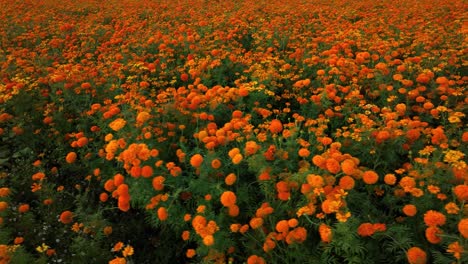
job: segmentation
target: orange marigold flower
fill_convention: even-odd
[[[308,184],[313,187],[316,188],[320,188],[324,186],[324,180],[322,176],[313,174],[309,174],[306,179]]]
[[[116,120],[112,121],[109,125],[110,128],[115,131],[119,131],[121,129],[126,125],[126,121],[122,118],[117,118]]]
[[[240,211],[239,207],[237,205],[233,205],[228,207],[228,215],[232,217],[235,217],[239,215]]]
[[[415,205],[411,204],[409,204],[405,205],[402,209],[403,213],[406,215],[411,217],[416,215],[417,211],[417,209]]]
[[[448,214],[458,214],[460,210],[460,209],[457,204],[453,202],[450,202],[446,204],[445,207],[444,207]]]
[[[249,224],[252,229],[256,229],[261,227],[263,224],[263,219],[259,217],[255,217],[250,220]]]
[[[326,159],[320,155],[315,155],[312,159],[313,164],[320,168],[325,169],[326,167]]]
[[[114,183],[114,180],[112,179],[110,179],[106,181],[104,185],[104,189],[109,192],[110,192],[114,191],[116,187]]]
[[[162,191],[160,190],[164,189],[164,181],[167,179],[162,176],[157,176],[153,178],[153,188],[157,191]]]
[[[371,170],[367,171],[365,171],[362,176],[364,183],[369,184],[369,185],[377,183],[379,178],[379,175],[375,172]]]
[[[361,237],[372,236],[375,232],[375,230],[373,224],[369,223],[363,223],[358,227],[357,232]]]
[[[220,168],[222,164],[220,160],[218,159],[213,159],[211,162],[211,167],[214,169],[218,169]]]
[[[290,228],[294,228],[297,227],[297,226],[299,223],[297,219],[295,218],[290,218],[292,219],[288,220],[288,225]]]
[[[14,244],[16,245],[21,244],[24,242],[24,238],[22,237],[16,237],[14,240]]]
[[[279,221],[278,221],[275,227],[276,231],[282,233],[287,233],[289,230],[289,225],[287,220],[281,220]]]
[[[151,166],[147,165],[146,165],[141,168],[141,176],[145,178],[148,178],[152,176],[153,174],[153,168]]]
[[[384,182],[388,185],[394,185],[396,183],[397,179],[395,175],[393,174],[386,174],[384,177]]]
[[[0,188],[0,197],[5,197],[9,195],[10,193],[10,189],[7,187],[4,187]]]
[[[339,179],[339,185],[342,189],[346,190],[350,190],[354,188],[355,183],[354,179],[350,176],[349,176],[346,175]]]
[[[62,212],[59,218],[60,222],[62,222],[64,224],[68,224],[72,222],[73,220],[73,214],[72,212],[67,210],[67,211]]]
[[[260,146],[254,141],[247,141],[244,150],[246,155],[252,155],[256,153],[260,148]]]
[[[424,221],[427,226],[441,226],[445,224],[446,220],[446,216],[438,211],[430,210],[424,214]]]
[[[132,246],[128,245],[123,249],[122,254],[125,257],[132,256],[134,254],[134,250]]]
[[[468,201],[468,185],[458,185],[454,187],[453,191],[459,201],[466,202]]]
[[[77,157],[77,154],[74,152],[69,152],[66,157],[66,159],[65,157],[66,162],[70,164],[75,162]]]
[[[204,160],[202,155],[200,154],[195,154],[195,155],[191,157],[190,162],[191,165],[196,168],[200,167],[203,162],[203,160]]]
[[[186,230],[185,229],[182,233],[181,238],[185,241],[187,241],[190,237],[190,231]]]
[[[458,230],[460,233],[465,239],[468,238],[468,218],[463,218],[458,224]]]
[[[108,184],[113,183],[114,187],[117,187],[124,183],[125,178],[124,177],[122,174],[119,173],[115,175],[114,174],[113,181],[111,180],[107,181],[110,183]]]
[[[251,255],[247,260],[247,264],[264,264],[266,263],[264,259],[263,258],[256,255]]]
[[[289,232],[286,237],[286,243],[290,244],[297,243],[301,243],[305,241],[307,237],[307,230],[303,227],[298,227]]]
[[[220,200],[223,205],[223,206],[228,207],[235,205],[236,203],[237,198],[235,193],[231,191],[226,191],[221,195]]]
[[[236,165],[240,163],[243,159],[243,158],[242,154],[239,153],[235,155],[234,156],[232,159],[232,163]]]
[[[196,251],[193,249],[188,249],[186,252],[187,259],[188,258],[192,258],[196,255]]]
[[[341,169],[344,173],[349,175],[353,175],[356,169],[356,165],[354,161],[351,159],[346,159],[341,162]]]
[[[207,236],[203,237],[203,244],[207,246],[212,246],[214,243],[214,237],[211,235],[205,235]]]
[[[142,124],[146,122],[149,118],[150,120],[151,115],[147,112],[144,111],[139,113],[138,114],[136,118],[136,122],[139,124]]]
[[[439,228],[434,226],[429,226],[431,227],[426,228],[425,234],[427,241],[433,244],[437,244],[441,242],[442,240],[442,239],[439,235],[443,233]]]
[[[457,241],[448,245],[447,253],[453,253],[454,257],[459,260],[461,257],[461,255],[464,251],[464,247],[460,245],[461,244]]]
[[[310,151],[306,148],[301,148],[300,150],[299,148],[298,155],[303,158],[307,158],[310,154]]]
[[[320,237],[322,242],[326,243],[330,243],[332,240],[332,229],[327,225],[323,223],[321,223],[318,229]]]
[[[111,233],[112,235],[113,229],[111,226],[107,226],[103,228],[103,231],[104,235],[109,236]]]
[[[23,204],[18,207],[18,212],[23,213],[24,213],[28,212],[30,208],[29,204]]]
[[[275,134],[280,133],[283,129],[283,125],[281,121],[277,119],[273,119],[270,124],[269,129],[271,133]]]
[[[233,173],[228,174],[225,178],[225,184],[231,186],[229,185],[233,185],[236,182],[237,178],[235,174]]]
[[[330,173],[335,174],[339,173],[341,169],[340,163],[335,159],[333,158],[329,158],[328,160],[327,158],[325,164],[326,168]]]
[[[158,208],[157,212],[158,218],[162,221],[163,221],[167,220],[168,216],[168,213],[166,208],[165,207],[161,207],[159,208]]]
[[[409,263],[412,264],[425,264],[427,261],[427,256],[425,251],[418,247],[413,247],[407,250],[407,258]]]

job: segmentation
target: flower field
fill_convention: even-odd
[[[222,0],[111,0],[107,1],[91,0],[0,0],[0,205],[0,263],[320,263],[468,263],[468,107],[468,5],[462,0],[385,0],[381,1],[255,0],[226,1]]]

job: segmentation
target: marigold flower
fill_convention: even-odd
[[[166,208],[164,207],[160,207],[159,209],[158,207],[157,214],[158,218],[162,221],[163,221],[167,220],[168,216],[168,213]]]
[[[308,184],[313,187],[316,188],[320,188],[324,186],[324,180],[322,176],[313,174],[309,174],[306,179]]]
[[[362,176],[364,183],[371,185],[377,183],[379,179],[379,175],[375,172],[371,170],[367,171],[365,171]]]
[[[77,154],[74,152],[69,152],[66,157],[66,159],[65,157],[66,162],[70,164],[75,162],[77,157]]]
[[[141,176],[145,178],[148,178],[152,176],[153,174],[153,168],[151,166],[147,165],[146,165],[141,168]]]
[[[290,228],[294,228],[298,226],[299,223],[297,219],[296,218],[292,218],[288,220],[288,225]]]
[[[413,247],[407,250],[407,257],[409,264],[425,264],[427,261],[427,256],[425,251],[418,247]]]
[[[446,216],[438,211],[430,210],[424,214],[424,221],[427,226],[441,226],[445,224],[446,220]]]
[[[260,148],[260,146],[254,141],[247,141],[244,150],[246,155],[252,155],[256,153]]]
[[[321,223],[318,229],[320,237],[322,242],[326,243],[330,243],[332,240],[332,229],[327,225],[323,223]]]
[[[120,195],[118,198],[118,207],[121,211],[126,212],[130,209],[130,205],[129,200],[130,202],[130,198],[127,193],[127,195]]]
[[[109,124],[109,126],[112,130],[117,131],[118,131],[123,128],[126,124],[126,121],[122,118],[118,118],[116,119]]]
[[[461,210],[460,209],[457,204],[453,202],[450,202],[446,204],[445,207],[444,207],[448,214],[459,214],[457,213]]]
[[[326,168],[330,173],[335,174],[339,173],[341,169],[340,163],[335,159],[333,158],[329,158],[328,160],[327,158],[325,164]]]
[[[270,124],[269,129],[271,133],[275,134],[280,133],[283,129],[283,125],[281,121],[277,119],[273,119]]]
[[[163,176],[156,176],[152,181],[152,185],[155,190],[160,191],[164,189],[164,185],[165,179]]]
[[[211,162],[211,167],[214,169],[218,169],[220,168],[222,164],[220,160],[218,159],[213,159]]]
[[[339,185],[342,189],[346,190],[350,190],[354,188],[355,183],[354,179],[350,176],[349,176],[346,175],[339,179]]]
[[[256,255],[251,255],[247,260],[247,264],[264,264],[266,263],[264,259],[263,258]]]
[[[437,227],[433,226],[431,226],[427,228],[426,227],[425,234],[427,241],[433,244],[437,244],[441,242],[442,240],[442,238],[438,236],[443,233],[442,230]]]
[[[22,244],[24,242],[24,238],[22,237],[16,237],[14,240],[14,244],[17,245]]]
[[[125,258],[120,257],[116,257],[110,261],[109,260],[109,264],[126,264],[127,262]]]
[[[468,218],[463,218],[458,224],[458,230],[460,233],[465,239],[468,238]]]
[[[229,186],[234,184],[236,182],[237,178],[235,174],[233,173],[228,174],[225,178],[225,184]]]
[[[195,155],[191,157],[190,162],[191,165],[196,168],[200,167],[203,162],[204,159],[202,155],[200,154],[195,154]]]
[[[213,245],[215,241],[214,242],[214,237],[211,235],[205,235],[207,236],[203,237],[203,244],[207,246],[211,246]]]
[[[239,153],[235,155],[234,156],[232,159],[232,163],[236,165],[240,163],[243,159],[243,158],[242,154]]]
[[[196,255],[196,251],[193,249],[188,249],[186,252],[187,259],[188,258],[192,258]]]
[[[354,161],[351,159],[346,159],[341,162],[341,169],[344,173],[349,175],[353,175],[356,169],[356,165]]]
[[[132,246],[128,245],[123,249],[122,254],[125,257],[132,256],[134,254],[134,250]]]
[[[278,221],[275,227],[276,231],[282,233],[287,233],[289,230],[289,225],[287,220],[281,220],[279,221]]]
[[[23,204],[18,207],[18,212],[20,213],[24,213],[28,212],[30,208],[29,204]]]
[[[375,232],[375,228],[374,230],[373,224],[369,223],[363,223],[358,227],[357,232],[358,234],[363,237],[372,236]]]
[[[384,176],[384,180],[385,184],[390,185],[394,185],[396,183],[397,179],[395,175],[393,174],[387,174]]]
[[[306,158],[310,155],[310,151],[306,148],[303,148],[299,149],[298,153],[299,157]]]
[[[303,227],[299,227],[292,230],[287,234],[286,239],[286,243],[290,244],[297,243],[301,243],[305,241],[307,237],[307,230]]]
[[[231,191],[226,191],[221,195],[220,200],[223,205],[223,206],[228,207],[235,205],[237,198],[235,193]]]
[[[64,224],[68,224],[72,222],[73,220],[73,214],[72,212],[67,210],[67,211],[62,212],[59,218],[59,221],[63,223]]]
[[[117,187],[124,183],[125,178],[124,177],[122,174],[118,173],[119,174],[114,175],[113,180],[114,181],[110,180],[105,183],[109,182],[109,185],[112,183],[114,187]],[[111,186],[108,186],[110,189],[112,189]],[[109,190],[111,191],[113,190],[111,190]]]
[[[411,217],[416,215],[417,211],[417,210],[416,206],[411,204],[409,204],[405,205],[402,209],[403,213],[406,215]]]
[[[104,235],[108,236],[112,234],[113,230],[114,229],[110,226],[107,226],[103,228],[103,231]]]
[[[7,197],[10,193],[10,189],[7,187],[3,187],[1,188],[0,189],[0,197]]]
[[[250,220],[249,224],[252,229],[256,229],[261,227],[263,224],[263,219],[258,217],[255,217]]]
[[[447,253],[453,253],[454,257],[459,260],[461,257],[461,255],[464,251],[464,247],[460,245],[461,244],[457,241],[448,245]]]
[[[326,167],[326,159],[320,155],[315,155],[312,159],[313,164],[320,168],[325,169]]]
[[[458,185],[454,187],[453,191],[459,201],[466,202],[468,201],[468,185]]]

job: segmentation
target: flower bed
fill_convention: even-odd
[[[66,1],[45,0],[39,1],[1,1],[0,103],[0,263],[389,263],[468,263],[468,236],[467,97],[468,74],[466,10],[463,1],[348,1],[204,1],[198,0],[176,1],[98,0]]]

